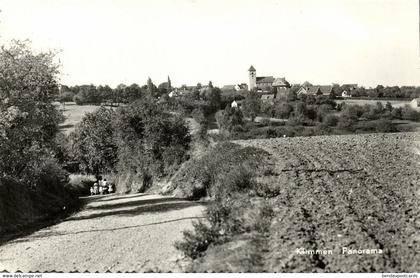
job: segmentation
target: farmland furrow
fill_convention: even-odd
[[[420,219],[419,157],[413,149],[418,134],[410,134],[374,134],[351,136],[324,136],[309,138],[285,138],[262,140],[238,141],[240,145],[259,147],[269,152],[272,166],[271,174],[258,179],[270,193],[275,213],[270,228],[269,249],[265,258],[267,271],[290,272],[373,272],[407,272],[420,270]],[[359,250],[382,250],[381,254],[348,254],[343,252],[343,248]],[[332,250],[334,255],[322,254],[302,254],[296,251],[301,250]]]

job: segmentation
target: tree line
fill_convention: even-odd
[[[276,99],[272,102],[268,101],[262,101],[257,94],[249,92],[245,98],[240,101],[240,107],[233,107],[226,105],[225,109],[216,113],[216,121],[223,137],[227,137],[231,139],[248,139],[290,136],[304,136],[376,132],[395,132],[400,130],[396,120],[402,120],[416,122],[420,122],[420,113],[407,105],[402,107],[393,107],[389,101],[384,105],[381,101],[374,104],[356,105],[349,105],[344,102],[339,104],[329,96],[297,95],[290,94],[285,98]],[[264,119],[257,122],[253,122],[258,115]]]
[[[102,85],[96,86],[92,84],[88,85],[83,85],[69,86],[63,85],[61,86],[56,100],[63,103],[66,102],[76,102],[76,104],[81,105],[87,104],[98,105],[105,103],[111,105],[116,105],[122,103],[127,104],[135,101],[145,95],[149,95],[158,98],[169,93],[173,89],[171,85],[171,81],[168,75],[168,82],[164,82],[157,86],[152,82],[151,78],[148,77],[147,84],[140,86],[134,83],[130,85],[120,84],[115,89],[107,85]]]
[[[396,99],[400,98],[411,99],[420,97],[420,87],[410,86],[385,86],[379,85],[374,88],[368,88],[360,87],[355,89],[350,92],[352,97],[363,97],[376,99],[379,98]]]

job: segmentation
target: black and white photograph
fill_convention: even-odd
[[[0,278],[83,277],[138,277],[152,273],[179,277],[191,273],[270,275],[274,277],[321,277],[333,273],[339,277],[420,277],[420,0],[0,0]]]

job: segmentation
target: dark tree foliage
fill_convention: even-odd
[[[54,153],[55,137],[58,131],[58,124],[64,119],[52,103],[57,97],[59,92],[57,80],[58,67],[53,61],[55,54],[51,52],[42,52],[35,55],[26,43],[15,41],[8,47],[1,47],[0,52],[0,170],[0,176],[11,177],[32,184],[41,170],[45,168]]]
[[[244,116],[249,117],[253,122],[260,113],[261,111],[261,99],[259,95],[257,93],[253,92],[249,92],[246,96],[243,102],[242,109]]]
[[[119,110],[116,125],[118,128],[116,133],[117,137],[119,163],[118,164],[118,171],[122,172],[127,171],[133,171],[137,173],[147,173],[148,175],[159,176],[169,173],[174,165],[180,164],[185,158],[191,140],[188,129],[183,119],[162,111],[159,106],[149,99],[143,99]]]
[[[243,117],[241,110],[238,108],[232,107],[228,104],[225,109],[226,110],[220,111],[216,114],[216,119],[218,123],[219,126],[222,130],[231,131],[236,128],[236,127],[241,126],[244,124]]]
[[[111,172],[115,170],[115,165],[117,161],[117,146],[114,139],[114,128],[113,123],[116,118],[116,114],[112,109],[108,109],[104,107],[100,107],[96,112],[86,114],[71,136],[72,146],[72,153],[74,157],[79,163],[81,170],[88,173],[92,173],[98,176],[101,174]]]

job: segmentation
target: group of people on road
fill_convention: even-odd
[[[92,195],[98,195],[109,194],[114,192],[112,184],[108,183],[106,179],[99,179],[99,181],[94,183],[94,184],[90,189],[91,196]]]

